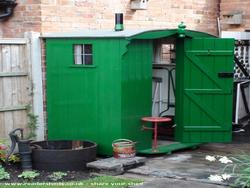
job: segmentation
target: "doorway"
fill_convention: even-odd
[[[163,139],[174,141],[181,143],[195,143],[218,142],[231,142],[231,132],[232,118],[227,115],[232,113],[232,47],[233,41],[224,39],[212,38],[187,38],[185,39],[167,37],[154,40],[152,84],[152,116],[165,117],[169,117],[173,119],[172,124],[162,126],[159,131]]]
[[[152,75],[152,116],[163,117],[167,117],[172,119],[172,121],[167,123],[161,123],[158,129],[158,134],[159,139],[163,140],[174,141],[175,113],[175,87],[176,55],[176,38],[165,38],[159,39],[154,41],[153,48],[153,52]]]

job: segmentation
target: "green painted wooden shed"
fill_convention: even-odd
[[[152,100],[152,61],[154,54],[154,42],[174,39],[176,48],[176,105],[175,109],[176,117],[175,140],[182,144],[213,142],[231,142],[232,108],[232,85],[233,79],[229,76],[233,69],[233,59],[234,39],[222,39],[205,33],[182,29],[163,29],[161,30],[140,30],[108,31],[83,31],[79,33],[51,33],[43,36],[46,44],[46,85],[48,124],[48,140],[91,140],[97,142],[99,154],[112,155],[112,141],[121,138],[131,139],[136,142],[137,151],[145,151],[151,147],[152,135],[150,131],[142,131],[140,119],[145,116],[151,116]]]

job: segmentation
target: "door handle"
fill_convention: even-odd
[[[219,72],[218,75],[219,78],[233,78],[234,77],[234,73],[232,72]]]

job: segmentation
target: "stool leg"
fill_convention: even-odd
[[[159,104],[158,109],[158,113],[157,114],[158,118],[159,116],[162,111],[162,100],[163,102],[161,88],[162,86],[161,85],[163,84],[159,83],[159,103],[157,104]]]
[[[157,149],[157,122],[155,122],[154,125],[154,137],[153,146],[153,150],[156,151]]]
[[[159,84],[160,83],[156,82],[156,86],[154,92],[152,108],[152,112],[151,112],[154,117],[156,113],[155,112],[155,107],[157,100],[158,90]]]

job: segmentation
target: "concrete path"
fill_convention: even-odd
[[[243,152],[246,153],[250,153],[250,143],[245,144],[212,144],[202,145],[199,149],[193,150],[179,151],[175,153],[170,155],[152,156],[148,156],[146,160],[145,165],[129,170],[121,176],[125,177],[134,178],[145,180],[143,185],[135,186],[133,187],[140,188],[219,188],[228,187],[232,183],[232,179],[222,182],[213,182],[208,179],[209,175],[221,174],[225,164],[221,164],[218,160],[214,162],[210,162],[205,159],[206,155],[219,156],[232,156],[240,154]]]
[[[164,178],[169,178],[189,180],[195,180],[205,182],[209,182],[208,176],[221,173],[225,165],[220,163],[219,161],[214,162],[210,162],[204,159],[207,153],[195,151],[190,152],[182,152],[175,154],[170,155],[166,155],[159,157],[155,157],[147,158],[145,165],[129,170],[128,169],[128,173],[141,174],[141,175],[158,177],[159,178],[166,177]],[[216,155],[219,153],[215,153],[211,155]]]
[[[188,181],[173,179],[167,179],[163,178],[165,179],[156,179],[152,181],[144,183],[143,185],[135,186],[132,188],[224,188],[226,187],[221,185],[209,184],[192,181]]]
[[[145,165],[132,169],[128,170],[124,175],[136,176],[140,175],[145,177],[152,178],[150,181],[146,180],[145,184],[141,187],[145,188],[149,187],[160,188],[173,188],[177,187],[184,188],[182,187],[199,188],[205,188],[209,187],[214,188],[224,187],[230,185],[232,180],[221,182],[213,182],[208,179],[209,175],[222,174],[222,170],[225,166],[225,164],[221,164],[218,160],[214,162],[210,162],[205,159],[206,155],[219,156],[230,156],[244,152],[247,153],[249,150],[250,144],[209,144],[207,145],[202,145],[199,149],[193,150],[179,151],[175,153],[170,155],[152,156],[147,157]]]

